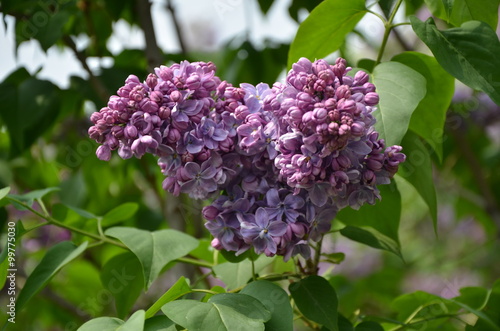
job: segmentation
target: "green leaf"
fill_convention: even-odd
[[[380,185],[379,188],[381,197],[381,201],[377,201],[375,205],[364,204],[358,211],[349,208],[345,208],[338,212],[336,216],[343,223],[347,225],[358,226],[369,226],[392,239],[397,243],[399,243],[398,233],[401,214],[401,196],[395,181],[388,185]]]
[[[80,216],[87,219],[97,219],[97,216],[85,210],[75,207],[65,204],[64,206],[73,211]]]
[[[249,295],[244,294],[240,293],[224,293],[220,294],[217,294],[211,297],[208,301],[208,303],[218,304],[223,305],[230,307],[236,311],[250,318],[264,322],[270,320],[271,314],[269,310],[257,299]]]
[[[113,257],[103,266],[101,273],[101,281],[105,288],[110,291],[114,298],[118,317],[123,318],[128,315],[130,310],[141,293],[144,285],[144,279],[140,262],[134,254],[130,252],[127,252]]]
[[[85,242],[78,247],[69,241],[65,241],[55,245],[49,249],[41,261],[29,276],[16,301],[16,310],[19,312],[28,301],[47,284],[52,277],[63,267],[82,253],[86,249],[88,242]]]
[[[384,328],[379,324],[375,322],[371,321],[366,321],[359,324],[355,327],[355,331],[384,331]]]
[[[488,331],[492,330],[496,331],[500,329],[500,311],[497,309],[500,305],[500,279],[493,284],[486,306],[481,311],[487,318],[479,318],[477,322],[474,326],[473,330],[482,331]],[[496,321],[496,325],[492,325],[492,321]]]
[[[101,226],[105,227],[113,225],[130,218],[136,213],[139,207],[137,203],[128,202],[121,205],[113,209],[104,215],[102,221]]]
[[[39,30],[34,36],[40,43],[40,45],[45,52],[52,46],[62,37],[64,32],[63,28],[70,18],[70,13],[64,10],[60,10],[47,16],[48,22],[41,26]]]
[[[498,21],[498,12],[499,0],[484,0],[480,1],[468,0],[453,0],[453,4],[449,20],[453,25],[458,26],[468,21],[474,20],[486,22],[493,30],[496,30]]]
[[[336,293],[334,289],[327,280],[319,276],[313,275],[294,283],[290,284],[289,289],[290,293],[301,313],[307,318],[318,323],[323,325],[332,331],[338,331],[338,315],[337,311],[338,307],[338,301]]]
[[[138,258],[141,263],[144,272],[145,288],[147,289],[159,274],[162,269],[166,264],[187,254],[198,246],[198,241],[193,237],[178,231],[169,229],[152,232],[133,228],[123,227],[114,227],[105,231],[106,235],[116,238],[123,242]]]
[[[466,287],[460,289],[460,295],[452,300],[458,302],[465,304],[471,308],[479,310],[483,309],[487,302],[490,294],[488,290],[484,288],[480,287]]]
[[[271,282],[263,280],[259,280],[250,283],[242,289],[240,293],[251,296],[257,299],[271,312],[271,319],[265,323],[265,327],[266,331],[272,331],[293,330],[293,311],[287,293],[279,286]]]
[[[445,299],[435,295],[421,291],[416,291],[416,292],[400,296],[393,301],[391,305],[392,309],[398,313],[397,318],[400,321],[408,322],[417,316],[417,313],[421,311],[423,316],[428,317],[434,316],[448,312],[448,308],[444,305]],[[438,304],[432,309],[428,309],[428,311],[422,311],[426,307],[430,306]]]
[[[367,11],[364,0],[354,0],[350,1],[338,0],[325,0],[314,9],[303,23],[299,27],[296,36],[291,45],[288,58],[288,68],[300,58],[305,57],[313,61],[313,60],[325,57],[335,51],[344,43],[346,35],[351,32]]]
[[[425,97],[421,100],[418,106],[413,113],[410,121],[409,128],[426,140],[436,153],[440,161],[442,161],[442,145],[444,126],[447,111],[453,98],[455,79],[445,71],[433,57],[417,52],[404,52],[392,58],[392,61],[399,62],[415,70],[425,77],[427,83],[426,87],[427,89]]]
[[[155,316],[150,318],[145,321],[144,331],[177,331],[176,326],[175,328],[175,323],[165,316],[163,315],[158,315],[160,316]]]
[[[400,143],[408,128],[412,114],[426,94],[426,80],[421,74],[407,66],[397,62],[385,62],[376,66],[373,72],[372,78],[380,98],[378,110],[373,113],[377,121],[375,127],[380,134],[380,137],[385,139],[387,146],[396,145]]]
[[[225,305],[214,303],[206,303],[193,300],[178,300],[166,304],[161,308],[165,315],[177,324],[182,326],[190,331],[197,331],[216,330],[221,331],[244,330],[253,331],[264,330],[264,326],[263,322],[248,317]]]
[[[434,16],[438,17],[447,22],[449,22],[453,7],[453,2],[456,0],[425,0],[425,4],[426,4],[429,10]]]
[[[125,322],[117,318],[107,317],[100,317],[89,321],[82,325],[77,331],[97,331],[95,330],[104,331],[143,331],[144,327],[145,317],[144,310],[138,310]]]
[[[486,93],[496,104],[500,104],[500,57],[497,56],[500,52],[500,42],[495,32],[488,24],[478,21],[469,21],[465,23],[459,28],[454,28],[442,31],[438,30],[434,22],[431,18],[424,23],[412,15],[410,19],[413,29],[417,35],[430,49],[439,63],[447,72],[473,89],[480,90]]]
[[[59,191],[61,189],[58,187],[49,187],[49,188],[37,190],[32,191],[22,195],[12,194],[7,195],[17,200],[19,200],[27,204],[27,205],[32,206],[34,202],[34,200],[39,199],[50,193],[55,191]],[[13,202],[13,204],[17,209],[21,210],[25,210],[25,208],[17,203]]]
[[[402,142],[402,146],[407,157],[406,161],[400,165],[398,175],[407,180],[410,184],[414,186],[417,191],[421,196],[427,205],[434,224],[434,228],[437,234],[437,200],[433,176],[432,173],[432,164],[428,150],[417,135],[410,131],[408,131]]]
[[[5,187],[1,189],[0,190],[0,200],[1,200],[5,197],[7,196],[10,191],[10,187]]]
[[[177,299],[184,295],[192,292],[190,287],[185,277],[181,276],[174,285],[155,302],[146,312],[146,318],[149,318],[155,315],[161,308],[161,307],[167,303]]]
[[[247,283],[252,277],[252,261],[248,259],[245,260],[238,263],[227,262],[214,266],[213,269],[218,278],[226,284],[228,288],[233,289],[243,285]],[[257,273],[273,261],[273,258],[266,257],[265,255],[261,255],[254,263],[255,267],[255,272]]]
[[[344,236],[350,239],[364,244],[374,248],[385,250],[391,252],[395,254],[401,258],[403,258],[398,244],[393,240],[377,231],[369,228],[363,228],[352,226],[347,226],[339,231]]]
[[[104,331],[115,331],[119,329],[123,325],[123,321],[117,318],[107,317],[99,317],[89,321],[85,323],[76,330],[79,331],[93,331],[97,330]]]
[[[324,257],[326,257],[326,261],[333,264],[340,264],[345,258],[345,254],[341,252],[337,252],[337,253],[324,254],[320,254]]]
[[[0,96],[0,103],[2,106],[0,109],[0,115],[9,132],[11,146],[10,147],[10,157],[12,158],[19,155],[23,152],[55,122],[60,108],[60,102],[59,98],[60,90],[57,86],[48,81],[41,80],[31,77],[21,81],[17,78],[21,76],[20,72],[15,72],[0,84],[0,88],[3,92]],[[15,78],[11,78],[14,74]]]

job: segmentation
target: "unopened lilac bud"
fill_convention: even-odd
[[[160,119],[165,120],[169,118],[171,114],[171,109],[168,107],[164,106],[160,107],[160,108],[158,112],[158,117],[159,115]]]
[[[298,107],[292,106],[294,107],[289,108],[288,112],[287,110],[287,115],[295,122],[297,122],[303,119],[303,113]],[[305,120],[304,122],[306,122]]]
[[[370,92],[366,94],[364,98],[365,103],[369,106],[373,106],[379,103],[379,96],[377,93],[373,92]]]
[[[357,105],[355,101],[350,99],[346,100],[345,98],[344,100],[340,100],[340,102],[338,102],[337,108],[342,111],[352,113],[357,109]]]
[[[119,139],[123,138],[124,134],[124,130],[123,127],[119,126],[115,126],[111,128],[111,131],[112,135],[118,139]]]
[[[153,101],[159,105],[161,105],[163,101],[163,93],[159,91],[154,91],[150,94],[149,98]]]
[[[89,128],[88,133],[90,138],[94,140],[97,140],[101,134],[100,133],[96,126],[93,126]]]
[[[352,135],[357,136],[355,137],[360,137],[364,134],[365,130],[365,126],[364,122],[356,122],[351,125],[351,129],[350,130]]]
[[[369,78],[368,74],[366,72],[362,71],[359,71],[355,74],[354,79],[354,83],[359,86],[361,86],[367,82],[368,82]]]
[[[137,137],[138,133],[137,129],[135,126],[131,125],[127,125],[124,130],[124,134],[127,139],[134,139]]]
[[[196,156],[196,161],[201,162],[203,162],[210,158],[210,151],[207,149],[202,149]]]
[[[214,248],[218,250],[220,250],[224,249],[224,247],[221,242],[220,242],[218,238],[214,238],[211,242],[211,246]]]
[[[366,162],[367,168],[368,168],[374,171],[378,171],[382,169],[382,163],[379,161],[372,158],[369,158]]]
[[[194,161],[194,157],[192,153],[187,152],[183,154],[182,154],[181,158],[182,162],[186,163],[188,162],[192,162]]]
[[[173,77],[173,73],[171,68],[162,65],[160,68],[155,68],[155,71],[157,75],[158,76],[164,81],[170,81]]]
[[[158,79],[156,75],[150,73],[147,78],[146,80],[146,84],[152,89],[157,85],[158,81]]]
[[[132,151],[130,147],[126,145],[123,145],[119,147],[118,151],[118,155],[123,159],[128,159],[132,157],[133,155]]]
[[[136,84],[141,84],[141,83],[138,77],[134,75],[129,75],[125,81],[126,84],[131,84],[129,83]]]
[[[346,99],[350,98],[351,94],[349,87],[346,85],[342,85],[338,87],[336,91],[336,96],[338,100],[342,99]]]
[[[182,95],[179,91],[175,90],[170,93],[170,99],[174,102],[180,102],[182,99]]]
[[[186,81],[186,85],[189,89],[194,90],[198,89],[201,85],[200,81],[200,77],[196,74],[192,74]]]
[[[226,139],[220,142],[219,143],[219,149],[226,153],[228,153],[234,150],[234,143],[232,138],[228,137]]]
[[[205,206],[202,210],[203,217],[208,220],[215,220],[215,218],[219,215],[220,211],[216,208],[214,206],[208,205],[210,206]]]
[[[102,145],[98,147],[96,151],[96,156],[101,160],[105,161],[109,161],[111,158],[111,152],[110,148],[106,145]]]
[[[321,59],[316,61],[312,64],[312,69],[313,73],[319,76],[319,73],[326,70],[330,69],[330,66],[325,60]]]
[[[374,84],[367,82],[369,83],[365,83],[363,86],[365,89],[366,93],[371,92],[375,92],[376,89]]]
[[[244,105],[240,105],[234,110],[235,118],[239,120],[244,120],[250,113],[248,107]]]
[[[172,144],[176,143],[181,139],[181,135],[178,129],[174,128],[170,128],[170,129],[168,132],[167,139],[168,143]]]
[[[313,118],[317,121],[324,121],[327,117],[328,113],[326,109],[324,108],[315,108],[313,112]]]
[[[296,71],[297,72],[308,72],[311,70],[312,66],[312,64],[310,60],[306,58],[302,57],[297,62],[292,65],[292,70]]]

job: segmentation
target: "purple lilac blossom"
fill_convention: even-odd
[[[237,88],[215,76],[215,64],[184,61],[169,67],[161,66],[142,83],[134,76],[129,76],[116,95],[111,97],[108,105],[92,115],[91,120],[94,124],[89,130],[90,137],[101,144],[96,153],[100,159],[109,161],[114,150],[124,159],[134,156],[140,159],[146,152],[158,156],[158,164],[165,177],[163,188],[175,195],[186,193],[196,199],[213,198],[212,203],[204,208],[203,215],[207,220],[205,226],[214,237],[212,247],[242,253],[251,248],[258,254],[282,255],[286,260],[298,254],[308,259],[311,254],[310,243],[318,241],[330,230],[331,222],[339,210],[348,206],[357,210],[365,203],[374,204],[380,197],[377,185],[388,184],[405,158],[400,146],[387,147],[373,127],[375,120],[372,114],[379,98],[366,73],[361,70],[351,77],[345,60],[340,58],[332,66],[323,60],[311,61],[301,58],[288,73],[285,83],[251,85],[244,82]]]

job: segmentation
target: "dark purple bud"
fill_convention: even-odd
[[[147,78],[146,80],[146,84],[152,89],[157,85],[158,81],[158,79],[156,75],[150,73]]]
[[[160,108],[158,112],[158,117],[159,115],[160,119],[165,120],[169,118],[171,114],[171,109],[168,107],[164,106],[160,107]]]
[[[220,211],[216,208],[215,207],[210,205],[211,206],[205,206],[202,210],[203,217],[208,220],[215,220],[215,219],[220,213]]]

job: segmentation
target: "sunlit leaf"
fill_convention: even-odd
[[[144,272],[145,284],[146,290],[159,274],[162,268],[168,263],[187,254],[198,246],[198,241],[193,237],[178,231],[169,229],[153,232],[132,228],[124,227],[114,227],[106,230],[105,234],[120,240],[137,256],[141,263]]]
[[[408,128],[413,113],[426,93],[426,80],[421,74],[407,66],[397,62],[385,62],[376,66],[373,72],[373,82],[377,89],[380,99],[378,109],[373,113],[378,122],[374,126],[380,134],[380,138],[384,138],[387,146],[396,145],[400,143]]]
[[[161,307],[167,303],[177,299],[186,294],[190,293],[191,289],[185,277],[181,276],[174,285],[155,302],[146,312],[146,318],[149,318],[153,316],[161,309]]]
[[[97,331],[95,330],[104,331],[144,331],[145,315],[144,310],[138,310],[125,322],[117,318],[107,317],[99,317],[91,320],[82,325],[77,331]]]
[[[444,126],[446,118],[446,114],[449,108],[454,92],[455,79],[446,72],[433,57],[417,52],[404,52],[393,57],[392,61],[399,62],[407,66],[420,73],[426,80],[426,92],[425,96],[420,102],[411,117],[409,128],[422,137],[433,149],[441,162],[442,158],[442,145]]]
[[[178,300],[166,304],[162,308],[163,313],[169,318],[176,323],[191,331],[198,331],[213,330],[226,331],[239,330],[243,327],[248,330],[264,330],[264,325],[262,321],[250,318],[225,305],[214,303],[206,303],[193,300]]]
[[[302,57],[306,57],[312,61],[326,56],[337,50],[345,40],[346,35],[351,32],[367,11],[364,0],[354,0],[350,1],[336,0],[325,0],[314,9],[303,23],[299,27],[296,36],[291,45],[288,58],[288,67],[291,68],[292,64]]]
[[[139,207],[138,203],[129,202],[121,205],[113,209],[104,215],[101,223],[103,227],[114,225],[132,217],[137,211]]]

